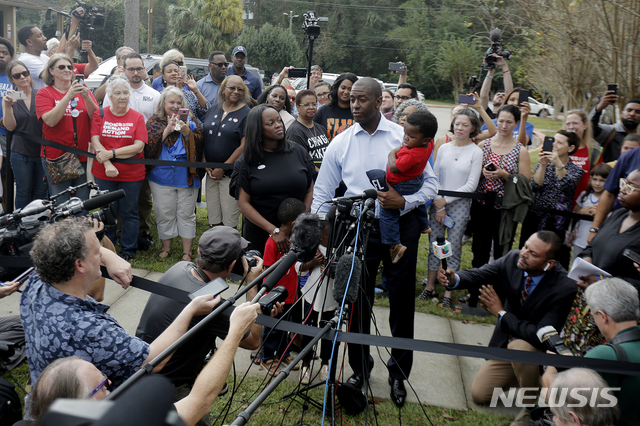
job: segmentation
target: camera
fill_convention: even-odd
[[[573,355],[571,351],[565,346],[557,331],[553,326],[549,325],[541,328],[536,332],[536,334],[541,343],[545,344],[548,349],[558,354],[563,355]]]
[[[261,253],[257,250],[253,249],[255,250],[249,250],[247,251],[243,250],[242,255],[247,261],[249,268],[251,268],[257,265],[257,260],[253,256],[262,257]]]
[[[70,13],[81,22],[79,23],[83,29],[92,30],[96,28],[103,28],[105,24],[105,16],[106,8],[103,6],[96,7],[83,2],[80,0],[76,0],[77,4],[84,9],[84,15],[81,15],[76,6]]]
[[[320,26],[317,24],[320,22],[328,22],[328,17],[316,17],[314,11],[308,11],[303,14],[304,20],[302,25],[305,35],[312,39],[316,39],[320,34]]]
[[[486,52],[485,57],[486,64],[485,68],[490,69],[494,69],[496,58],[492,55],[495,54],[501,56],[508,60],[511,58],[511,51],[504,49],[503,43],[501,39],[502,35],[502,31],[498,28],[496,28],[491,31],[490,36],[491,44],[489,48]]]

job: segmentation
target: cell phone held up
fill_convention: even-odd
[[[204,295],[211,295],[215,297],[223,292],[229,288],[229,286],[225,280],[219,277],[202,286],[203,287],[189,294],[190,299],[194,299],[197,297]]]
[[[289,69],[288,74],[289,78],[302,78],[306,77],[307,69],[305,68],[292,68],[294,69]]]
[[[471,95],[467,95],[461,94],[458,97],[458,104],[474,105],[476,100],[475,96]]]
[[[391,71],[403,72],[406,70],[406,66],[403,64],[396,62],[389,62],[389,67],[387,68]]]
[[[528,102],[529,92],[528,90],[519,90],[518,106],[522,106],[524,102]]]
[[[180,108],[179,111],[179,119],[184,122],[186,123],[188,118],[189,110],[188,108]]]
[[[612,91],[614,95],[615,94],[617,95],[618,88],[618,84],[612,83],[611,83],[607,85],[607,91]]]
[[[15,101],[20,100],[24,100],[26,99],[26,95],[25,92],[21,91],[16,91],[12,92],[7,92],[5,96]]]
[[[543,152],[549,152],[553,151],[553,149],[554,137],[549,136],[545,136],[542,149]]]

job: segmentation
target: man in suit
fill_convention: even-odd
[[[446,272],[441,267],[438,272],[438,280],[446,287],[449,283],[448,274],[452,282],[450,287],[463,288],[471,288],[480,287],[481,297],[490,313],[499,319],[488,346],[528,351],[544,351],[545,347],[540,342],[536,335],[539,328],[550,325],[560,330],[566,319],[571,305],[577,291],[577,284],[567,277],[567,272],[554,258],[561,245],[559,237],[551,231],[539,231],[528,239],[520,251],[514,250],[492,263],[473,269],[456,273],[449,268]],[[493,360],[487,360],[480,369],[472,386],[472,396],[475,403],[485,404],[491,401],[494,388],[503,388],[512,386],[525,387],[540,387],[539,366]],[[487,284],[493,283],[493,288]]]

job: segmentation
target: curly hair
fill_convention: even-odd
[[[404,111],[407,107],[412,106],[416,108],[416,111],[428,111],[428,107],[422,102],[415,99],[408,99],[400,104],[397,110],[393,113],[392,121],[397,124]]]
[[[37,273],[43,282],[51,284],[69,281],[75,275],[75,262],[79,259],[85,259],[88,254],[89,250],[85,235],[86,231],[93,229],[92,222],[82,218],[72,218],[48,225],[39,232],[34,241],[30,254]]]

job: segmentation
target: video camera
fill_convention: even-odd
[[[100,209],[89,216],[103,223],[107,226],[115,226],[117,222],[116,217],[111,207],[113,202],[125,196],[124,190],[112,191],[100,191],[98,186],[90,181],[75,187],[70,187],[66,190],[53,196],[48,200],[34,200],[23,208],[12,213],[0,216],[0,255],[7,256],[27,256],[33,244],[33,240],[43,225],[56,222],[79,214],[85,211]],[[57,205],[55,200],[62,195],[67,193],[74,194],[85,185],[97,191],[96,195],[84,201],[76,197],[72,197],[64,203]],[[0,280],[4,280],[9,276],[13,276],[21,271],[21,268],[0,267]]]
[[[321,28],[318,23],[321,22],[328,22],[328,17],[316,17],[314,11],[308,11],[303,14],[304,19],[302,27],[306,36],[312,39],[319,37]]]
[[[493,55],[495,54],[503,57],[509,61],[511,57],[511,51],[504,49],[503,43],[501,38],[502,36],[502,31],[498,28],[496,28],[491,31],[490,36],[491,44],[489,48],[486,52],[485,57],[486,64],[484,67],[488,69],[494,69],[496,59]]]

